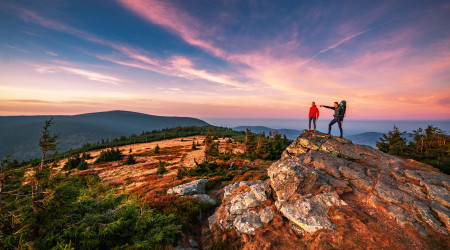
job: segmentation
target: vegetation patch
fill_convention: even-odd
[[[1,232],[0,248],[4,249],[17,248],[35,248],[40,249],[63,248],[88,249],[133,248],[150,248],[161,247],[173,244],[181,230],[182,225],[174,214],[156,212],[132,196],[121,193],[102,183],[97,175],[90,175],[86,177],[58,175],[50,180],[45,188],[46,192],[32,195],[17,186],[15,190],[20,196],[8,196],[5,203],[0,208],[0,228]]]
[[[132,165],[137,163],[133,156],[133,155],[130,154],[130,156],[129,154],[123,164],[124,165]]]
[[[120,150],[119,149],[113,150],[115,149],[108,149],[105,151],[101,151],[101,152],[95,163],[108,162],[117,161],[122,160],[124,156]]]
[[[85,153],[81,158],[78,154],[73,157],[70,157],[62,169],[63,170],[71,170],[76,168],[76,169],[80,170],[84,170],[88,169],[88,163],[85,161],[87,156]]]
[[[430,125],[425,129],[419,128],[410,135],[411,139],[408,144],[406,137],[406,132],[401,132],[395,125],[392,131],[390,131],[377,141],[376,145],[378,149],[389,154],[413,159],[430,165],[438,169],[447,174],[450,174],[450,135],[448,135],[442,130],[434,126]]]

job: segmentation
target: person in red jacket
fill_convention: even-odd
[[[312,106],[310,107],[309,116],[309,130],[307,131],[311,131],[311,121],[313,121],[314,127],[314,132],[316,132],[316,121],[319,117],[319,109],[316,107],[315,102],[312,102]]]

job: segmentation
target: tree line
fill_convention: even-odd
[[[433,125],[429,125],[425,129],[419,128],[415,130],[409,135],[410,140],[407,140],[408,136],[405,131],[400,131],[395,125],[392,130],[382,136],[376,143],[378,149],[389,154],[403,157],[407,157],[430,165],[438,169],[447,174],[450,174],[450,143],[449,145],[450,136],[443,130]]]
[[[207,133],[204,141],[205,145],[205,161],[209,161],[216,158],[227,160],[233,158],[244,158],[252,160],[258,159],[269,160],[278,160],[286,147],[290,145],[292,141],[283,136],[277,131],[272,132],[267,135],[263,132],[257,135],[247,128],[245,134],[244,145],[244,149],[243,153],[238,153],[234,152],[234,146],[231,138],[226,141],[224,153],[219,151],[219,141],[213,139],[218,137],[214,135],[209,130]]]

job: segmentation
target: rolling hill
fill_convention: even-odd
[[[106,112],[90,113],[70,116],[62,115],[54,116],[54,124],[51,128],[52,133],[60,133],[58,151],[63,152],[73,148],[77,148],[87,143],[92,143],[100,141],[103,139],[111,139],[123,136],[128,136],[132,134],[139,134],[144,131],[149,131],[180,126],[204,126],[209,124],[199,119],[187,117],[174,117],[156,116],[133,112],[125,111],[108,111]],[[26,160],[38,157],[40,154],[38,143],[41,134],[44,121],[50,119],[52,116],[0,116],[0,155],[7,155],[11,150],[14,154],[14,159],[19,160]]]

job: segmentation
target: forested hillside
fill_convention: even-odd
[[[60,152],[78,148],[87,143],[94,143],[105,139],[112,139],[133,134],[139,134],[145,131],[149,131],[182,126],[204,126],[209,124],[196,118],[182,117],[172,117],[156,116],[133,112],[123,111],[111,111],[106,112],[83,114],[71,116],[54,116],[55,126],[51,129],[56,133],[60,133],[60,144],[58,150]],[[20,161],[35,158],[39,155],[39,148],[36,143],[39,138],[43,123],[51,117],[49,116],[0,116],[0,155],[7,155],[10,151],[14,152],[14,158]]]

